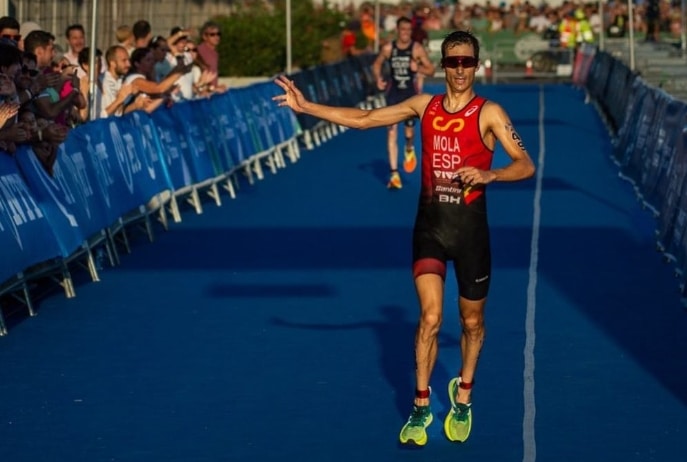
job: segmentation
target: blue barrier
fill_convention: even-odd
[[[651,209],[656,217],[657,246],[670,261],[674,262],[676,272],[681,278],[680,286],[687,304],[687,185],[687,104],[674,99],[660,89],[649,87],[641,78],[630,71],[627,66],[606,53],[600,52],[595,55],[585,85],[588,95],[594,99],[609,125],[613,139],[613,160],[618,164],[621,176],[632,183],[638,196],[647,208]]]
[[[93,280],[98,280],[91,248],[103,244],[109,253],[116,252],[113,236],[133,220],[145,218],[159,208],[162,216],[168,199],[179,221],[175,196],[188,193],[200,213],[197,189],[206,186],[212,189],[210,194],[220,206],[217,184],[221,182],[234,198],[233,174],[243,168],[252,183],[253,172],[261,179],[262,163],[267,163],[273,172],[284,165],[283,149],[294,163],[298,158],[298,138],[308,136],[318,122],[315,118],[300,117],[288,108],[278,108],[273,98],[283,92],[272,82],[264,82],[218,94],[208,99],[196,100],[160,107],[151,114],[136,112],[122,116],[96,120],[74,128],[59,149],[52,175],[47,172],[29,145],[21,145],[13,157],[0,152],[0,242],[3,248],[3,258],[0,262],[0,294],[20,290],[27,292],[26,279],[51,271],[61,272],[67,296],[75,296],[67,264],[76,259],[87,258]],[[370,66],[374,56],[365,56],[318,68],[309,69],[291,76],[308,97],[316,102],[352,106],[362,105],[377,90],[372,87]],[[6,334],[6,329],[0,308],[0,335]],[[30,294],[24,293],[31,315]]]
[[[19,273],[35,265],[62,256],[61,250],[50,222],[39,205],[39,201],[24,180],[14,159],[8,155],[0,152],[0,245],[2,249],[2,257],[0,261],[0,281],[8,281]]]

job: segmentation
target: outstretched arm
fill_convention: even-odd
[[[386,126],[398,123],[415,116],[420,116],[430,98],[425,95],[416,96],[395,105],[369,110],[365,110],[357,108],[328,106],[308,101],[292,81],[285,76],[280,76],[274,82],[284,90],[284,95],[275,96],[273,100],[277,101],[280,107],[289,107],[297,113],[304,113],[340,125],[352,128],[363,129]]]

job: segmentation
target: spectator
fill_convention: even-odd
[[[137,48],[131,56],[131,69],[124,81],[124,84],[130,84],[134,93],[136,94],[136,98],[129,103],[132,107],[126,109],[131,110],[140,109],[151,113],[164,102],[168,100],[178,81],[179,77],[187,73],[191,66],[181,65],[175,66],[165,79],[160,82],[155,81],[154,76],[154,71],[155,59],[153,52],[150,48]]]
[[[17,47],[21,39],[20,28],[19,22],[13,17],[6,16],[0,18],[0,37],[12,41]]]
[[[123,85],[123,80],[131,68],[130,58],[128,53],[124,47],[117,45],[110,46],[105,54],[105,58],[108,68],[103,75],[102,85],[103,99],[102,104],[107,115],[114,115],[118,116],[124,114],[124,108],[134,94],[131,84]]]
[[[134,48],[140,48],[148,46],[152,36],[152,30],[151,26],[149,22],[145,20],[140,20],[133,24],[132,30],[134,37]]]
[[[121,25],[117,27],[115,35],[116,39],[118,45],[122,46],[129,52],[130,56],[136,48],[135,45],[135,39],[131,27],[127,25]]]
[[[189,42],[190,31],[182,29],[181,27],[175,27],[171,30],[168,42],[170,51],[165,58],[170,62],[171,72],[176,68],[187,69],[189,72],[178,74],[176,82],[179,90],[172,95],[175,101],[190,100],[194,98],[193,82],[193,74],[190,72],[193,64],[193,59],[186,49]],[[169,76],[169,72],[165,77]]]
[[[28,141],[28,135],[24,129],[16,123],[16,115],[19,109],[19,100],[14,80],[21,70],[22,58],[21,52],[13,45],[2,43],[0,46],[0,100],[0,104],[3,121],[2,128],[0,128],[0,149],[12,154],[16,148],[16,144]]]
[[[81,24],[73,24],[68,26],[65,32],[65,36],[67,41],[67,51],[63,56],[69,63],[77,67],[78,67],[78,55],[85,46],[85,30]]]
[[[205,23],[201,29],[201,38],[202,42],[197,46],[198,54],[207,65],[209,70],[219,76],[219,53],[217,49],[221,40],[221,33],[218,24],[210,21]],[[222,91],[226,90],[226,86],[219,84],[217,76],[211,84],[210,90]]]
[[[86,107],[82,108],[80,112],[81,120],[85,121],[109,116],[103,106],[102,78],[104,74],[102,71],[103,54],[100,49],[96,49],[95,54],[95,79],[92,91],[91,89],[90,72],[90,47],[85,47],[79,54],[79,63],[84,75],[81,79],[80,84],[80,88],[83,95],[88,95]],[[93,106],[93,112],[91,109],[91,103]]]
[[[32,53],[36,56],[38,70],[45,74],[53,74],[52,78],[41,93],[35,97],[32,103],[34,110],[39,117],[54,120],[63,125],[67,124],[73,107],[83,105],[85,101],[78,85],[73,85],[75,80],[70,77],[65,78],[59,73],[53,72],[51,68],[55,54],[54,47],[55,37],[47,31],[38,30],[30,33],[25,39],[25,52]]]
[[[194,98],[210,96],[214,93],[210,88],[212,83],[216,79],[216,74],[209,70],[208,66],[197,53],[197,44],[190,42],[186,49],[193,59],[192,69],[191,72],[193,76],[193,82]]]

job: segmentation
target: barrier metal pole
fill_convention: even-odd
[[[93,0],[92,8],[89,55],[89,93],[88,97],[89,103],[89,119],[94,120],[100,116],[96,111],[96,103],[95,99],[96,95],[96,52],[97,22],[98,0]]]
[[[634,29],[634,17],[633,0],[628,1],[629,31],[629,41],[630,63],[630,70],[633,71],[635,70],[635,52]]]
[[[287,54],[286,73],[291,75],[292,69],[292,54],[291,17],[291,0],[286,0],[286,44],[287,48],[286,52]]]
[[[374,52],[379,54],[380,42],[379,37],[380,11],[380,7],[379,0],[375,0],[375,13],[374,17],[375,23],[375,33]]]
[[[681,5],[681,15],[682,19],[681,24],[681,49],[683,58],[687,57],[687,0],[682,0]]]
[[[604,0],[599,0],[598,5],[599,14],[600,20],[600,25],[599,46],[599,50],[604,52],[605,46],[605,35],[604,12]]]

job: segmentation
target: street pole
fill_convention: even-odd
[[[286,69],[286,73],[291,75],[292,69],[292,46],[291,23],[291,0],[286,0],[286,44],[287,48],[286,53],[287,53],[286,60],[287,58]]]
[[[89,93],[88,97],[89,101],[89,110],[90,120],[95,120],[101,115],[97,113],[96,96],[96,74],[97,70],[96,61],[96,55],[97,20],[98,0],[93,0],[92,11],[90,38],[89,61]]]
[[[634,29],[634,19],[633,0],[628,0],[628,10],[629,20],[628,24],[629,28],[629,41],[630,63],[630,70],[633,71],[635,70],[635,52]]]

